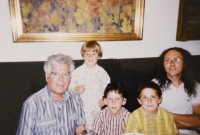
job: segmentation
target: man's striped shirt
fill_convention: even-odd
[[[75,133],[76,128],[85,124],[86,122],[85,114],[83,110],[83,106],[82,101],[79,94],[76,93],[69,90],[65,91],[64,97],[62,103],[58,102],[59,101],[54,100],[46,86],[42,89],[36,93],[32,95],[24,102],[21,115],[20,121],[17,132],[17,135],[34,135],[38,134],[45,135],[74,135]]]

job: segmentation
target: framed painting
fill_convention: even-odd
[[[178,22],[177,31],[176,40],[179,41],[197,40],[200,40],[200,0],[180,0],[179,7]]]
[[[9,0],[11,19],[13,38],[13,42],[32,42],[55,41],[86,41],[90,40],[105,41],[130,40],[142,40],[143,32],[144,5],[144,0]]]

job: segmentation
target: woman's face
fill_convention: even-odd
[[[182,72],[182,71],[184,67],[184,62],[183,57],[180,52],[179,52],[175,50],[171,50],[167,52],[164,57],[164,67],[167,74],[167,76],[170,80],[171,79],[175,77],[179,77],[180,79]]]

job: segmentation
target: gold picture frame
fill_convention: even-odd
[[[126,22],[128,22],[134,27],[130,30],[132,31],[112,32],[106,32],[104,29],[104,32],[78,32],[80,31],[72,32],[65,32],[59,31],[51,32],[40,32],[42,31],[37,32],[37,31],[33,29],[32,32],[29,32],[29,25],[27,28],[28,21],[30,21],[29,18],[36,14],[38,15],[39,11],[38,12],[39,8],[38,7],[36,13],[29,14],[30,10],[34,8],[33,7],[30,2],[38,2],[38,1],[42,2],[46,1],[47,4],[47,2],[51,2],[51,10],[52,12],[52,7],[54,0],[9,0],[11,19],[13,42],[43,42],[58,41],[62,42],[67,41],[87,41],[89,40],[106,41],[131,40],[142,40],[143,34],[143,29],[144,7],[144,1],[146,0],[118,0],[126,4],[125,2],[134,3],[134,14],[132,19],[132,23],[130,23],[131,21],[127,19],[126,18]],[[69,1],[73,2],[73,0],[57,0],[54,2],[60,1],[64,2]],[[82,2],[87,1],[93,1],[91,0],[77,0]],[[48,5],[42,6],[44,5],[40,5],[43,9],[49,6],[46,6]],[[25,8],[23,7],[25,3],[20,3],[20,1],[22,1],[26,3]],[[123,19],[123,15],[122,17],[120,13],[119,18]],[[126,11],[128,12],[125,14],[129,13],[130,15],[130,11]],[[73,15],[73,16],[77,17],[78,15],[76,14],[77,16]],[[43,26],[42,29],[44,31],[43,28],[46,26]],[[63,6],[62,4],[59,6]],[[127,9],[127,6],[126,8],[123,9]],[[123,22],[125,22],[124,19]],[[34,22],[37,23],[37,21]],[[80,5],[83,6],[85,5]],[[83,8],[86,9],[88,8]]]
[[[177,31],[176,40],[179,41],[199,40],[200,40],[200,6],[200,0],[180,0],[179,3],[179,11],[178,18]]]

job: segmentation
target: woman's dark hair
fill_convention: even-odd
[[[196,96],[196,91],[195,89],[196,85],[196,81],[193,74],[191,66],[191,55],[188,51],[178,47],[172,47],[174,48],[169,48],[162,52],[162,54],[160,56],[160,68],[157,73],[156,78],[158,81],[159,85],[163,91],[164,90],[166,89],[170,86],[171,82],[171,81],[168,77],[167,79],[167,74],[164,68],[164,58],[166,54],[167,53],[172,50],[174,50],[178,52],[183,56],[184,66],[183,70],[182,71],[181,78],[180,78],[181,80],[184,84],[184,89],[185,91],[188,95],[190,98],[193,94],[193,96]]]
[[[104,92],[104,94],[103,98],[106,98],[109,92],[114,91],[117,93],[122,95],[122,97],[127,99],[127,93],[125,88],[123,84],[114,82],[110,83],[109,83],[106,88]]]
[[[159,85],[152,81],[144,81],[140,83],[137,93],[137,98],[140,98],[140,95],[143,89],[144,90],[146,88],[151,88],[155,90],[159,98],[162,96],[162,92],[160,87],[159,86]]]

